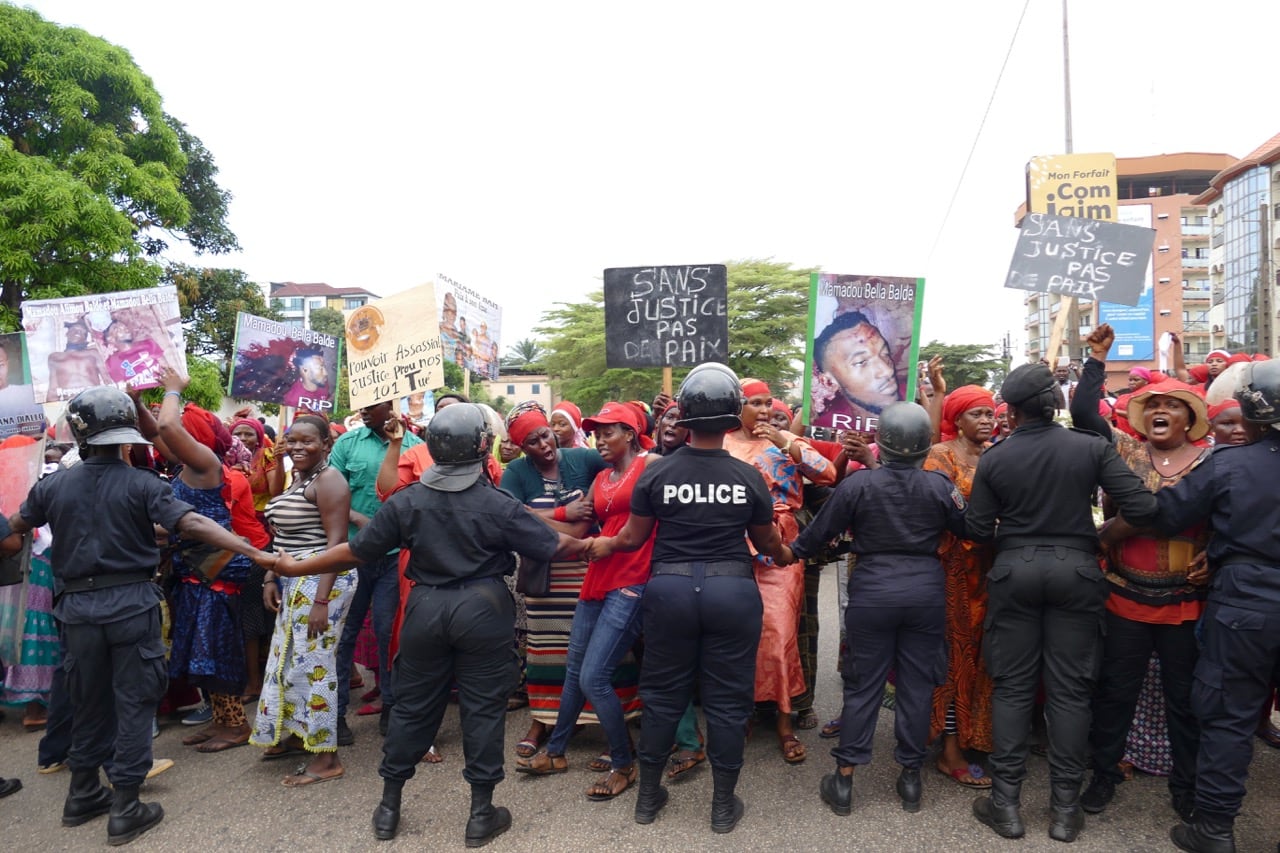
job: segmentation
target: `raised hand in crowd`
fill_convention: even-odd
[[[1085,342],[1089,348],[1091,357],[1102,362],[1106,361],[1115,336],[1113,329],[1106,322],[1095,327],[1086,338]]]
[[[869,435],[853,431],[845,431],[841,437],[842,451],[849,460],[860,463],[866,468],[873,469],[879,467],[879,462],[872,451],[870,446]]]

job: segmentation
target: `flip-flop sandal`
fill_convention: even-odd
[[[278,751],[273,752],[274,747],[262,752],[261,761],[274,761],[293,756],[303,756],[308,755],[305,749],[298,747],[291,747]]]
[[[840,737],[842,725],[841,718],[833,718],[822,727],[819,733],[819,737],[825,739],[831,739]]]
[[[587,790],[586,795],[589,800],[597,802],[610,800],[622,794],[636,781],[638,774],[637,766],[633,763],[628,769],[622,770],[611,769],[606,776],[598,780]],[[613,790],[612,781],[615,776],[623,779],[625,783],[621,789]]]
[[[786,736],[780,737],[780,745],[784,761],[789,764],[796,764],[803,763],[807,757],[807,753],[802,742],[793,734]],[[798,745],[799,750],[795,749]]]
[[[300,771],[283,779],[282,784],[286,787],[302,787],[325,782],[340,778],[345,775],[345,768],[339,768],[337,773],[325,776],[308,771],[303,766]]]
[[[205,743],[214,738],[214,732],[207,730],[202,730],[185,737],[181,740],[182,745],[187,746],[196,746]]]
[[[804,730],[811,730],[818,726],[818,718],[815,712],[811,708],[803,711],[798,712],[795,725],[797,729]]]
[[[535,776],[543,776],[564,773],[568,771],[568,762],[564,756],[552,756],[544,751],[537,754],[529,761],[517,763],[516,771],[522,773]]]
[[[516,744],[514,751],[518,758],[527,759],[533,758],[540,748],[549,740],[551,732],[549,728],[544,728],[542,736],[536,739],[528,738],[523,739]]]
[[[612,764],[611,753],[604,752],[599,755],[588,762],[586,767],[590,772],[605,773],[610,772],[613,768]]]
[[[706,760],[705,750],[679,750],[671,756],[668,762],[668,770],[666,776],[667,780],[674,780],[691,771]]]
[[[971,764],[966,767],[945,771],[942,767],[935,765],[937,772],[964,787],[977,790],[986,790],[991,788],[991,780],[986,775],[980,766],[975,764]],[[964,781],[965,776],[969,777],[970,781]]]
[[[225,751],[247,745],[249,741],[249,737],[247,733],[242,740],[235,740],[219,737],[210,739],[196,747],[197,752],[207,754]]]

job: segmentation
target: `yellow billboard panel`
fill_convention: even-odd
[[[1029,211],[1061,216],[1116,221],[1118,208],[1117,171],[1115,154],[1110,153],[1039,155],[1027,163],[1027,203]]]

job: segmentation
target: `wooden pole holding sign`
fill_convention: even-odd
[[[1075,307],[1076,300],[1074,296],[1062,296],[1059,302],[1059,312],[1055,320],[1050,334],[1046,356],[1051,370],[1056,367],[1060,348],[1064,335],[1066,325],[1071,313]]]
[[[669,365],[662,368],[662,392],[670,398],[673,393],[673,369]]]

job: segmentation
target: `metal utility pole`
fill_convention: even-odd
[[[1064,98],[1065,138],[1065,153],[1073,153],[1073,136],[1070,83],[1070,60],[1068,14],[1068,0],[1062,0],[1063,30]]]

